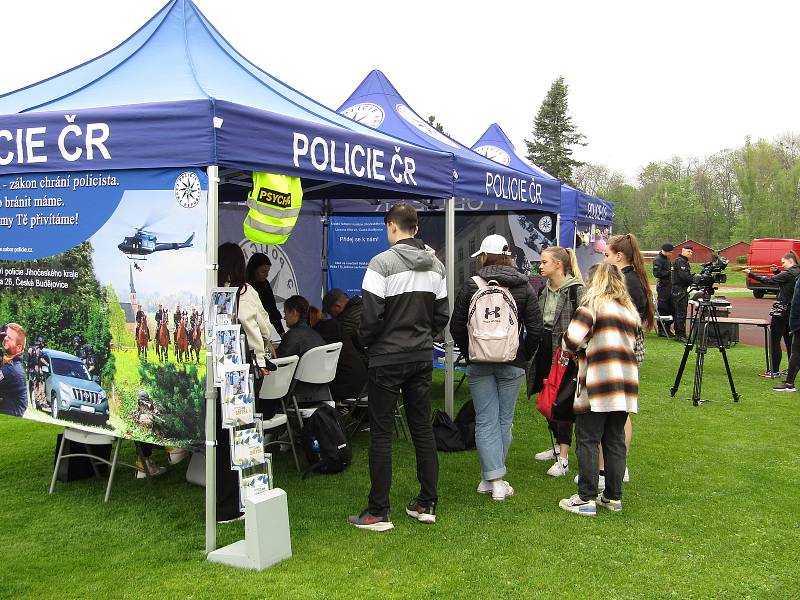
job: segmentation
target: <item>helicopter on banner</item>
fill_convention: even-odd
[[[147,256],[155,252],[170,250],[178,250],[182,248],[192,247],[192,242],[195,234],[193,233],[183,242],[167,242],[161,243],[157,242],[157,235],[147,230],[143,227],[137,228],[132,236],[126,236],[118,246],[119,250],[123,252],[130,260],[146,260]]]

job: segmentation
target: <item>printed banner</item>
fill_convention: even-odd
[[[588,270],[591,266],[604,260],[607,242],[611,234],[611,226],[607,225],[593,224],[585,222],[578,222],[576,226],[575,243],[575,252],[582,275],[586,277]]]
[[[198,169],[160,169],[152,170],[54,173],[0,176],[0,323],[7,323],[0,390],[0,412],[76,428],[107,433],[161,445],[187,447],[202,440],[205,369],[205,347],[203,342],[207,176]]]
[[[278,310],[282,313],[283,304],[286,299],[294,295],[302,295],[313,305],[320,307],[322,284],[321,260],[323,235],[320,215],[309,211],[301,213],[289,239],[282,245],[269,246],[253,242],[245,238],[243,232],[243,222],[248,210],[246,206],[231,206],[221,205],[219,212],[219,243],[232,242],[241,246],[248,261],[256,253],[263,253],[268,257],[271,263],[268,280],[274,294]],[[279,339],[278,333],[273,332],[273,340]]]
[[[328,240],[328,289],[339,288],[352,297],[361,295],[362,283],[370,258],[389,248],[383,216],[333,216],[329,219]]]
[[[455,226],[454,270],[456,291],[471,276],[476,272],[477,259],[470,257],[479,247],[483,238],[491,234],[503,235],[510,244],[516,268],[533,278],[533,268],[540,260],[541,253],[545,248],[555,245],[555,214],[527,211],[523,212],[457,212]],[[357,216],[351,215],[344,217],[331,217],[328,257],[329,267],[328,286],[341,288],[351,296],[361,294],[361,285],[369,260],[374,256],[388,247],[383,216],[365,215]],[[435,250],[439,259],[445,264],[445,215],[441,212],[420,212],[418,237]]]

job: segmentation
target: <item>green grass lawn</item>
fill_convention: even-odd
[[[797,448],[800,395],[771,393],[772,382],[756,377],[762,362],[761,349],[737,345],[729,354],[742,402],[732,403],[719,354],[710,350],[705,369],[704,395],[718,401],[694,408],[689,400],[693,370],[688,370],[676,399],[669,395],[682,345],[651,337],[642,376],[641,411],[634,419],[634,440],[629,462],[632,481],[626,487],[622,514],[601,512],[594,520],[560,511],[557,502],[575,492],[576,460],[571,460],[569,478],[553,479],[544,474],[549,465],[531,457],[550,442],[544,423],[529,402],[519,402],[508,466],[516,495],[501,504],[474,492],[480,475],[475,451],[441,455],[439,522],[428,527],[406,518],[401,507],[417,493],[411,443],[396,441],[392,498],[395,530],[381,535],[348,527],[345,518],[365,507],[368,482],[365,434],[356,439],[353,465],[345,474],[299,479],[287,454],[278,455],[274,469],[278,484],[288,492],[294,558],[260,573],[230,569],[204,561],[203,490],[184,482],[185,462],[153,482],[136,481],[128,469],[119,472],[109,504],[102,504],[104,480],[58,484],[55,495],[47,496],[57,431],[54,427],[0,416],[0,452],[5,464],[0,481],[0,545],[3,549],[0,597],[7,598],[561,598],[798,598],[797,556],[800,525],[795,497],[800,475]],[[242,522],[219,526],[220,546],[244,537]],[[437,402],[443,395],[440,371],[433,385]],[[465,385],[457,398],[460,404],[469,396]],[[132,457],[132,444],[126,443],[127,459]]]

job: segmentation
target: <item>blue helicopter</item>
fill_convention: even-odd
[[[191,247],[194,234],[193,232],[185,242],[178,242],[158,243],[156,234],[146,230],[142,227],[136,229],[134,235],[125,237],[122,243],[118,245],[119,250],[123,252],[130,260],[146,260],[146,256],[156,252],[168,250],[177,250],[183,248]]]

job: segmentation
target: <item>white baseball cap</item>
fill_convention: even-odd
[[[497,234],[493,234],[484,238],[478,251],[472,254],[471,257],[476,257],[483,253],[489,254],[504,255],[508,256],[512,255],[507,242],[503,236]]]

